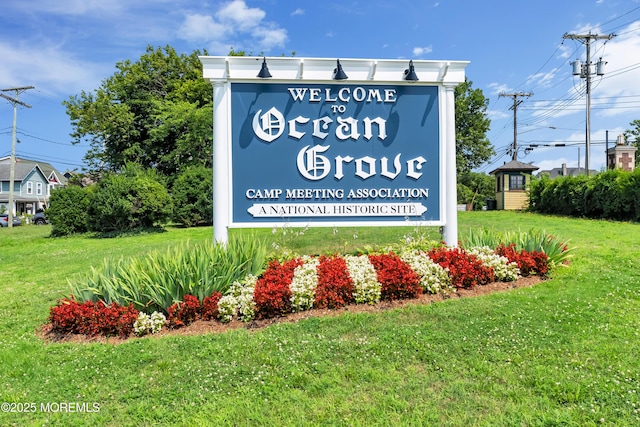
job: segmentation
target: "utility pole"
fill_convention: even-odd
[[[27,90],[35,88],[32,86],[26,86],[24,87],[18,87],[5,89],[1,89],[0,91],[5,92],[11,91],[15,92],[15,98],[8,96],[3,93],[0,93],[0,97],[8,100],[12,104],[14,109],[13,114],[12,139],[10,162],[9,200],[8,227],[13,227],[14,207],[14,190],[15,168],[15,157],[17,125],[17,106],[20,105],[31,109],[31,105],[25,103],[18,100],[19,94]]]
[[[513,105],[509,108],[513,110],[513,122],[514,132],[513,139],[512,156],[512,160],[517,160],[517,108],[522,102],[522,100],[518,100],[518,97],[528,97],[532,95],[532,92],[505,93],[503,92],[499,94],[499,97],[511,97],[513,101]]]
[[[592,40],[611,40],[616,34],[603,35],[593,34],[590,32],[587,34],[571,34],[565,33],[562,39],[571,39],[581,41],[586,47],[586,63],[583,65],[579,59],[572,63],[573,67],[573,75],[578,75],[586,80],[586,132],[585,172],[588,177],[590,173],[590,130],[591,88],[591,76],[594,74],[591,70],[591,55],[590,48]],[[596,73],[599,77],[604,75],[604,66],[606,63],[600,58],[596,64]]]

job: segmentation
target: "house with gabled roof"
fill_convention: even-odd
[[[45,162],[39,162],[15,157],[13,203],[13,211],[15,215],[32,214],[39,210],[47,207],[50,194],[54,188],[66,186],[67,178],[50,164]],[[9,199],[11,156],[0,158],[0,210],[9,210]]]

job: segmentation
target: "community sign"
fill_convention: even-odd
[[[452,197],[455,216],[455,131],[448,128],[446,108],[453,109],[452,92],[456,84],[464,80],[464,65],[424,61],[410,64],[414,79],[406,81],[409,63],[405,61],[355,60],[332,60],[293,58],[205,57],[201,57],[205,74],[214,84],[214,234],[224,241],[228,227],[273,227],[285,224],[302,226],[385,225],[447,225],[447,198]],[[447,185],[447,153],[451,154],[453,145],[454,193]],[[270,78],[257,77],[259,70],[268,66]],[[344,73],[339,81],[334,78],[338,67]],[[217,234],[215,228],[223,228],[223,234]]]

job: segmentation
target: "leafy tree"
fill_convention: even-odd
[[[186,226],[193,226],[201,224],[211,224],[213,219],[212,215],[213,203],[212,198],[213,186],[212,169],[201,166],[192,166],[184,170],[177,178],[174,183],[172,191],[172,196],[174,204],[174,209],[172,217],[174,222]]]
[[[68,186],[56,189],[51,193],[49,201],[49,206],[46,212],[47,217],[52,225],[51,235],[55,237],[69,235],[77,233],[82,233],[87,231],[87,212],[91,191],[90,189],[74,185],[68,185]]]
[[[154,170],[142,170],[138,165],[127,165],[122,173],[118,174],[112,172],[106,173],[97,185],[88,207],[88,226],[90,230],[103,233],[112,232],[119,232],[154,226],[159,224],[166,223],[171,211],[171,199],[165,186],[160,181]]]
[[[495,199],[495,178],[484,173],[468,172],[459,176],[457,189],[458,191],[458,203],[465,204],[473,204],[474,210],[482,209],[487,199]]]
[[[628,130],[624,133],[625,137],[629,144],[634,146],[638,148],[635,154],[635,159],[636,165],[640,164],[640,119],[636,119],[629,124],[634,127],[634,129]]]
[[[172,176],[188,165],[211,166],[212,125],[213,115],[211,86],[202,76],[199,50],[188,55],[178,54],[169,46],[155,49],[150,46],[137,62],[127,60],[117,63],[115,74],[105,79],[95,92],[82,92],[63,102],[73,127],[73,143],[89,142],[90,148],[85,157],[93,171],[119,171],[126,163],[136,163],[146,169],[153,168],[166,176]]]
[[[488,104],[488,100],[480,89],[472,89],[472,82],[465,79],[465,82],[458,85],[455,89],[456,146],[457,158],[457,172],[459,177],[486,162],[494,155],[495,151],[486,136],[490,126],[490,120],[487,116],[486,112]]]

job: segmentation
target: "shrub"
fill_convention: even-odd
[[[51,236],[63,236],[78,233],[83,233],[87,231],[87,211],[89,204],[90,190],[77,186],[70,185],[70,186],[59,188],[51,192],[49,202],[49,206],[46,212],[48,218],[52,226]]]
[[[395,253],[388,253],[390,254],[369,255],[369,259],[376,271],[377,279],[381,284],[381,298],[384,300],[389,300],[415,298],[422,293],[422,288],[420,285],[420,277],[412,270],[410,266],[406,263]]]
[[[173,185],[171,193],[174,209],[172,214],[172,218],[175,223],[188,227],[204,224],[211,224],[213,216],[212,212],[213,206],[212,196],[213,188],[212,169],[201,166],[193,166],[188,168],[179,175]]]
[[[130,165],[122,174],[108,173],[99,181],[89,203],[88,212],[88,226],[90,230],[103,233],[128,231],[139,228],[149,227],[167,222],[171,209],[171,200],[166,189],[151,170],[143,171]]]
[[[318,277],[318,285],[315,292],[315,296],[314,307],[321,308],[339,308],[351,303],[355,300],[353,296],[354,290],[353,282],[347,273],[347,264],[344,258],[336,256],[330,257],[324,255],[319,258],[319,263],[317,267]]]
[[[448,249],[446,248],[433,248],[428,254],[432,260],[448,270],[452,281],[452,285],[456,288],[464,288],[471,289],[477,285],[484,285],[494,281],[494,274],[492,269],[486,266],[476,257],[467,253],[463,250],[459,248]]]

